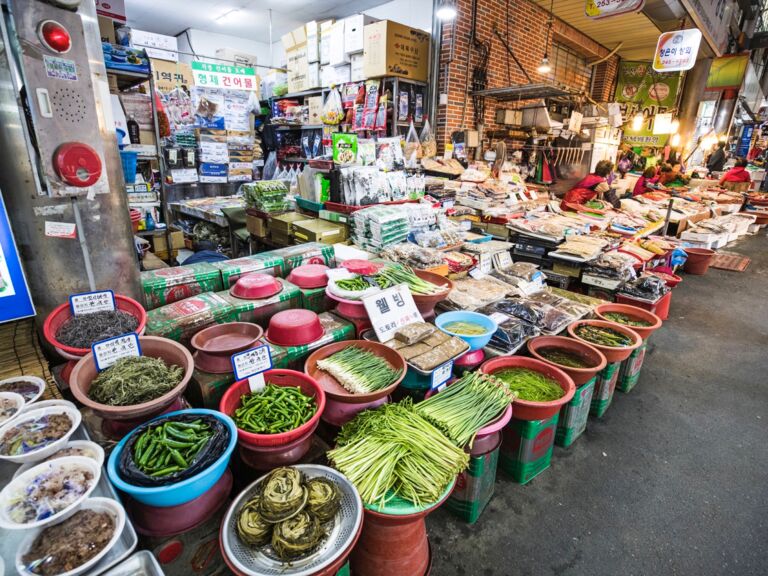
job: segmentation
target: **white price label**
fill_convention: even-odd
[[[362,300],[372,325],[380,342],[385,342],[391,339],[398,329],[415,322],[424,321],[416,306],[410,291],[406,284],[400,284],[365,297]]]
[[[236,380],[250,379],[272,368],[272,360],[269,346],[265,344],[236,354],[232,355],[231,360]]]
[[[481,271],[486,274],[490,273],[492,269],[493,264],[493,260],[492,255],[488,254],[480,254],[478,266]]]
[[[469,271],[469,275],[473,278],[479,280],[484,278],[488,275],[480,269],[476,267]]]
[[[505,251],[494,254],[494,264],[497,270],[504,270],[508,268],[512,265],[513,261],[509,251]]]
[[[449,380],[452,376],[453,360],[451,360],[446,363],[440,366],[433,371],[432,375],[431,384],[431,388],[434,389],[438,388]]]
[[[76,294],[69,296],[70,308],[73,316],[103,311],[115,311],[115,299],[113,291],[107,290],[105,291],[100,291]]]
[[[500,312],[496,312],[489,315],[490,320],[491,319],[498,325],[506,321],[509,317],[506,315]]]
[[[260,373],[255,375],[248,378],[249,388],[252,393],[256,392],[260,392],[266,387],[266,382],[263,373]]]
[[[94,343],[92,349],[97,370],[100,372],[110,367],[122,358],[133,356],[141,356],[141,349],[137,333],[130,333]]]
[[[76,224],[63,222],[45,221],[45,230],[44,232],[46,237],[72,239],[76,238]]]

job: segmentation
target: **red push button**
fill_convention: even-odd
[[[96,183],[102,174],[102,162],[97,152],[87,144],[76,142],[68,142],[60,145],[54,154],[53,163],[55,171],[63,181],[71,186],[82,187],[87,187]]]
[[[59,53],[67,53],[71,48],[71,36],[65,27],[59,23],[53,20],[44,20],[39,26],[38,31],[38,35],[42,43],[50,50]]]

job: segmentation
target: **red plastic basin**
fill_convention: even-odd
[[[315,312],[301,309],[293,309],[280,312],[271,317],[266,334],[267,340],[280,346],[288,347],[305,345],[315,341],[323,336],[324,331],[318,316]]]
[[[481,372],[491,375],[505,369],[514,368],[524,368],[538,372],[556,381],[565,392],[563,396],[557,400],[545,402],[539,402],[517,399],[513,403],[513,413],[515,418],[521,420],[540,420],[547,419],[559,412],[561,407],[572,399],[576,387],[571,377],[562,370],[553,365],[534,358],[520,356],[496,357],[487,361],[480,368]]]
[[[596,306],[595,315],[602,320],[613,322],[604,316],[604,314],[612,312],[624,314],[634,319],[651,323],[651,326],[644,327],[636,326],[628,326],[635,332],[640,335],[643,340],[647,339],[651,334],[662,326],[662,320],[656,314],[638,307],[625,304],[619,304],[610,303]]]
[[[577,388],[590,380],[608,364],[605,357],[598,349],[591,345],[575,339],[561,336],[539,336],[527,341],[527,347],[532,356],[541,361],[552,365],[569,375]],[[570,367],[558,364],[541,356],[539,351],[546,348],[559,348],[576,354],[591,365],[587,368],[580,368]]]
[[[273,434],[256,434],[238,428],[238,440],[241,446],[248,448],[271,447],[286,445],[300,438],[316,427],[326,404],[325,394],[320,384],[308,375],[294,370],[274,369],[264,373],[265,383],[279,386],[300,387],[303,393],[314,398],[317,406],[316,412],[308,421],[297,428],[283,433]],[[219,411],[233,418],[235,410],[240,407],[242,396],[250,393],[249,380],[241,380],[234,383],[224,394],[220,402]]]
[[[45,321],[43,328],[44,336],[49,343],[64,357],[68,359],[78,359],[91,352],[90,348],[76,348],[64,345],[56,339],[56,334],[61,327],[72,315],[69,302],[67,302],[54,309],[48,316]],[[117,309],[129,313],[138,319],[138,325],[136,331],[139,335],[143,334],[145,329],[147,318],[147,312],[141,304],[129,297],[117,294],[115,294],[115,305]]]
[[[297,286],[304,289],[313,289],[327,286],[328,280],[326,272],[330,267],[320,264],[306,264],[294,268],[287,277],[288,281]]]
[[[567,328],[568,333],[572,338],[592,346],[597,349],[605,356],[608,363],[621,362],[630,356],[632,352],[642,344],[643,340],[638,333],[626,326],[603,320],[581,320],[570,324]],[[576,334],[575,330],[582,325],[591,325],[600,327],[609,328],[633,338],[633,344],[625,347],[615,347],[600,345],[581,338]]]
[[[282,284],[273,276],[262,273],[250,273],[240,277],[230,289],[230,294],[235,297],[241,299],[260,299],[269,298],[282,291]]]

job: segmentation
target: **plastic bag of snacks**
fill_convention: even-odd
[[[418,161],[422,155],[422,148],[413,122],[411,122],[405,142],[404,154],[406,167],[413,168],[417,167]]]
[[[342,106],[341,97],[338,89],[334,86],[330,91],[324,103],[321,118],[322,122],[327,125],[337,125],[341,123],[345,116]]]
[[[420,140],[423,158],[434,158],[437,154],[437,144],[428,119],[424,121],[424,123],[420,136]]]

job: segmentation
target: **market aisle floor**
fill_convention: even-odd
[[[638,386],[628,394],[618,392],[602,421],[590,419],[586,434],[567,450],[556,447],[551,468],[525,486],[516,485],[499,473],[493,499],[475,526],[466,525],[442,509],[427,519],[434,555],[433,576],[495,576],[556,575],[560,576],[765,575],[768,571],[768,239],[764,231],[758,236],[747,237],[725,249],[749,255],[753,259],[745,274],[711,269],[705,277],[687,276],[674,292],[670,318],[653,337]]]

